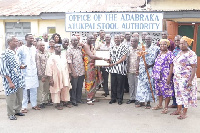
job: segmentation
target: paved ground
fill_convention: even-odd
[[[42,110],[38,111],[32,110],[29,105],[29,112],[23,117],[18,117],[18,121],[11,121],[7,119],[6,112],[6,106],[5,99],[0,99],[0,133],[87,133],[149,133],[196,133],[200,133],[200,125],[199,127],[200,119],[200,107],[194,108],[189,108],[188,118],[184,120],[178,120],[176,117],[178,116],[171,116],[168,114],[164,115],[159,112],[161,111],[155,111],[142,108],[135,108],[133,103],[129,105],[124,103],[122,105],[114,104],[108,104],[109,100],[102,100],[94,105],[79,104],[79,107],[66,108],[60,111],[56,110],[53,106],[49,106]],[[170,113],[176,109],[169,109]]]

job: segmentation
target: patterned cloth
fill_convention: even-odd
[[[44,77],[45,75],[46,66],[48,57],[48,52],[46,51],[42,52],[39,50],[37,50],[36,57],[36,61],[37,71],[38,77]]]
[[[36,48],[34,46],[30,47],[25,46],[27,45],[22,45],[24,46],[19,47],[17,51],[17,55],[19,56],[20,64],[22,64],[27,65],[26,69],[23,69],[23,75],[25,79],[25,89],[35,88],[39,87],[39,85],[37,73],[36,60],[35,61],[36,53]]]
[[[68,63],[72,63],[72,65],[74,69],[75,70],[77,75],[80,76],[85,75],[85,72],[84,65],[82,52],[80,47],[75,48],[72,46],[70,46],[67,50],[67,61]]]
[[[99,67],[95,67],[95,61],[92,59],[91,59],[89,55],[88,56],[83,48],[82,50],[84,59],[85,73],[85,88],[87,92],[87,97],[88,101],[90,98],[90,100],[94,98],[96,92],[97,86],[99,86],[103,81],[103,79],[101,73],[99,69]]]
[[[133,47],[129,47],[129,53],[128,57],[127,66],[128,73],[136,73],[136,68],[138,63],[137,59],[138,57],[137,52],[139,52],[139,51],[138,47],[137,49],[133,49]]]
[[[142,57],[140,57],[139,68],[139,74],[138,81],[137,92],[136,99],[140,102],[144,102],[153,101],[152,96],[152,95],[149,82],[145,68],[145,65]],[[147,49],[146,50],[147,54],[145,56],[146,64],[149,65],[153,65],[157,56],[159,52],[159,47],[157,46],[152,45]],[[152,72],[152,67],[148,69],[148,70],[150,77],[151,83],[153,90],[154,94],[155,93],[154,86],[154,82],[153,78],[151,78],[153,73]]]
[[[20,71],[19,60],[14,51],[9,49],[7,49],[6,48],[5,53],[2,53],[0,63],[1,66],[0,67],[1,68],[0,71],[0,75],[2,76],[3,80],[3,84],[5,91],[5,93],[7,96],[15,92],[20,88],[24,88],[24,81],[21,70]],[[11,77],[10,78],[12,82],[15,86],[15,88],[13,89],[9,87],[9,83],[5,76]]]
[[[163,98],[165,98],[170,97],[174,95],[173,90],[173,83],[172,78],[169,85],[166,84],[170,69],[170,64],[174,63],[173,62],[174,56],[172,52],[170,51],[166,52],[168,53],[163,54],[159,54],[156,59],[155,62],[155,64],[153,68],[153,77],[155,80],[155,86],[156,94],[159,96],[163,96]]]
[[[126,45],[123,43],[122,42],[119,46],[115,45],[111,47],[110,53],[111,63],[113,64],[120,60],[122,57],[128,53],[128,49]],[[109,72],[111,73],[115,73],[119,74],[126,75],[127,71],[127,64],[125,59],[124,61],[111,67],[110,66]]]
[[[175,47],[175,49],[173,51],[174,56],[176,57],[179,52],[181,51],[180,47]]]
[[[174,65],[173,69],[174,75],[174,80],[173,78],[174,83],[174,87],[176,99],[177,104],[180,105],[184,105],[185,108],[188,108],[189,106],[190,105],[194,107],[198,106],[197,105],[197,80],[196,73],[194,78],[195,79],[193,79],[191,88],[187,88],[187,84],[191,76],[192,69],[191,64],[197,64],[197,55],[191,50],[190,49],[187,53],[183,54],[180,51],[178,54],[174,59],[173,61]]]

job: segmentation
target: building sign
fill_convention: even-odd
[[[72,32],[75,31],[84,31],[92,32],[101,30],[101,29],[106,31],[107,32],[113,32],[132,31],[130,32],[137,31],[162,31],[162,25],[163,13],[154,13],[148,12],[150,13],[145,13],[139,12],[141,13],[134,12],[136,13],[129,12],[125,12],[123,13],[66,13],[65,24],[66,27],[66,31]]]

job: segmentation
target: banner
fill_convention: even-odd
[[[148,31],[146,32],[153,31],[162,31],[162,25],[163,13],[150,13],[152,12],[146,13],[141,13],[143,12],[137,13],[128,12],[120,13],[97,13],[93,12],[95,13],[66,13],[65,24],[66,31],[69,32],[79,31],[82,32],[82,31],[87,32],[96,32],[100,30],[104,30],[107,32],[123,32],[127,31],[131,32],[136,31]]]

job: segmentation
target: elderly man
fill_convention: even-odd
[[[138,84],[137,89],[136,100],[137,98],[136,107],[140,107],[145,105],[145,102],[147,102],[145,109],[151,109],[150,102],[153,101],[152,94],[150,87],[149,81],[147,75],[146,69],[148,69],[148,70],[150,77],[152,76],[152,69],[154,65],[155,60],[159,52],[159,47],[157,46],[152,45],[152,40],[151,36],[147,35],[145,39],[146,43],[145,49],[146,50],[144,51],[148,53],[145,55],[145,62],[142,57],[140,57],[139,66],[139,70],[136,71],[139,71]],[[154,78],[150,78],[153,91],[155,94],[154,89],[154,84],[153,79]],[[145,63],[146,61],[147,66],[145,66]]]
[[[61,49],[59,44],[55,44],[55,54],[50,56],[50,57],[47,62],[46,71],[46,75],[49,76],[50,80],[50,90],[52,101],[52,102],[57,104],[56,107],[58,110],[62,110],[63,108],[63,104],[60,102],[65,102],[69,101],[70,97],[69,94],[69,90],[71,87],[70,82],[68,69],[68,65],[65,58],[64,60],[61,56]]]
[[[109,96],[108,83],[109,69],[108,67],[101,67],[100,69],[102,73],[103,79],[104,79],[103,84],[104,93],[102,95],[106,97],[107,97],[108,94]],[[112,45],[111,41],[111,37],[110,34],[106,34],[105,37],[105,41],[106,43],[101,45],[100,50],[105,51],[109,51],[113,45]]]
[[[21,65],[25,65],[27,66],[26,69],[23,70],[23,74],[25,78],[25,88],[23,91],[22,111],[23,113],[27,113],[28,110],[27,109],[28,100],[27,97],[27,91],[29,88],[30,92],[30,101],[32,105],[32,109],[36,110],[40,110],[40,109],[37,105],[37,87],[39,87],[38,77],[37,75],[36,58],[35,60],[36,54],[36,48],[32,45],[33,39],[34,41],[33,35],[29,34],[27,36],[26,42],[27,41],[26,45],[21,46],[17,51],[17,55],[19,56],[19,60],[21,64]]]
[[[72,105],[77,106],[78,104],[76,103],[83,103],[83,101],[81,99],[82,95],[82,91],[83,83],[85,76],[85,70],[84,65],[82,52],[80,47],[78,47],[78,41],[77,37],[72,36],[71,41],[72,45],[68,48],[67,53],[67,61],[71,70],[71,82],[72,86],[71,93],[71,97]]]
[[[136,95],[137,88],[138,78],[138,70],[137,72],[138,64],[138,60],[139,58],[137,54],[139,51],[138,45],[139,41],[137,37],[133,37],[135,38],[131,38],[131,46],[129,47],[129,51],[127,63],[128,78],[129,88],[130,100],[127,101],[127,104],[134,103],[135,103]]]
[[[120,34],[120,42],[122,43],[123,42],[125,38],[124,34]]]
[[[5,90],[6,96],[7,110],[8,116],[10,120],[17,120],[16,116],[14,115],[23,116],[24,116],[24,114],[20,112],[22,105],[23,94],[24,82],[22,74],[20,69],[22,69],[25,67],[19,65],[18,58],[16,55],[15,50],[16,49],[18,44],[18,39],[14,36],[12,36],[7,39],[7,42],[9,46],[5,51],[6,52],[2,54],[1,58],[0,62],[1,60],[0,66],[1,64],[0,75],[2,76],[3,80],[3,85]]]
[[[110,50],[110,70],[109,70],[111,74],[111,102],[110,100],[109,104],[115,103],[117,99],[118,100],[118,104],[121,105],[123,100],[123,96],[124,92],[123,87],[124,78],[126,75],[127,70],[126,69],[126,61],[125,61],[127,56],[128,50],[127,46],[124,44],[120,42],[120,37],[119,35],[115,35],[114,39],[115,43],[116,44],[112,46]]]
[[[168,39],[170,42],[170,46],[168,48],[169,51],[173,51],[175,47],[174,44],[174,42],[170,39]],[[162,35],[162,39],[166,39],[168,38],[168,34],[167,31],[164,31],[160,34]],[[159,41],[157,42],[157,46],[160,46]]]
[[[36,55],[36,62],[38,78],[39,82],[39,86],[37,92],[37,103],[40,108],[45,108],[45,104],[49,103],[48,102],[49,86],[49,81],[45,74],[46,66],[48,57],[48,53],[49,52],[45,51],[45,46],[44,42],[40,41],[38,41],[37,44],[38,47]]]

